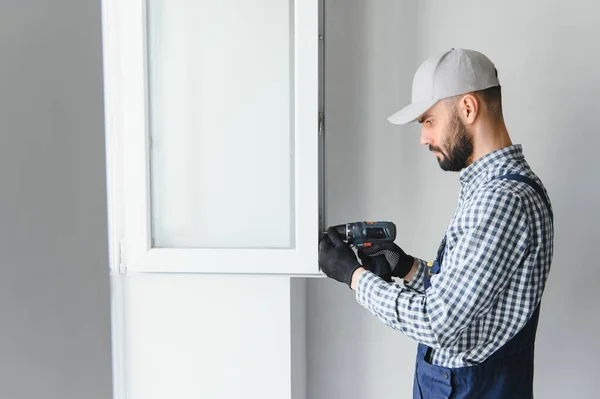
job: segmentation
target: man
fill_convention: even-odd
[[[421,142],[433,152],[443,170],[460,172],[460,195],[457,210],[446,232],[434,262],[430,263],[408,255],[396,244],[382,245],[358,251],[362,266],[352,249],[330,228],[319,246],[319,263],[323,272],[329,277],[348,284],[356,293],[357,301],[387,325],[419,342],[413,391],[413,398],[532,398],[534,345],[541,298],[549,272],[553,250],[553,218],[550,203],[543,185],[527,164],[520,145],[513,145],[503,119],[500,84],[494,64],[480,52],[462,49],[452,49],[423,62],[414,76],[411,104],[388,118],[392,123],[401,124],[417,121],[422,124]],[[403,279],[403,285],[393,283],[392,277]]]

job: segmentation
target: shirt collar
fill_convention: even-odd
[[[522,148],[521,144],[515,144],[490,152],[479,159],[460,172],[459,177],[461,185],[468,185],[477,180],[481,176],[485,175],[485,172],[495,165],[506,162],[508,160],[512,160],[523,159]]]

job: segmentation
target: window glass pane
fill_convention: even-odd
[[[276,0],[148,0],[147,7],[149,110],[151,142],[150,160],[151,168],[153,247],[240,248],[289,248],[294,246],[294,231],[293,64],[293,2]]]

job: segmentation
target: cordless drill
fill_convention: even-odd
[[[385,243],[390,243],[394,241],[396,236],[396,227],[394,223],[386,221],[368,222],[357,222],[349,223],[333,226],[333,227],[342,239],[357,248],[369,247]]]

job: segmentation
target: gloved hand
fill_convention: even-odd
[[[334,228],[330,227],[327,231],[327,235],[322,238],[319,244],[319,265],[321,269],[327,276],[340,282],[346,283],[351,288],[352,276],[355,270],[362,266],[359,262],[354,252],[347,243],[340,238]]]
[[[380,277],[387,282],[392,282],[391,273],[391,267],[384,254],[376,255],[367,255],[364,250],[365,249],[360,248],[357,252],[360,259],[364,268]]]
[[[394,243],[386,243],[366,248],[362,248],[358,250],[358,256],[362,261],[365,268],[370,271],[379,276],[386,281],[391,282],[393,277],[403,278],[411,271],[415,258],[405,253],[399,246]]]

